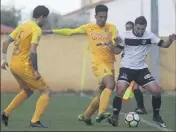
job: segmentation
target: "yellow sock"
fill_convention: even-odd
[[[15,96],[15,97],[4,111],[5,113],[5,115],[9,116],[10,112],[15,109],[25,101],[28,97],[26,93],[24,92],[26,91],[21,91],[20,93]]]
[[[86,120],[90,119],[93,114],[98,110],[99,102],[99,97],[95,97],[94,100],[93,98],[89,106],[84,113],[84,119]]]
[[[49,102],[50,96],[47,94],[42,94],[38,100],[37,102],[35,111],[32,119],[31,122],[34,123],[38,121],[40,121],[40,119],[41,115],[45,112],[44,111],[46,108]]]
[[[109,103],[110,97],[112,92],[113,91],[107,88],[105,88],[102,93],[101,93],[99,106],[99,110],[98,114],[100,114],[106,111],[107,107]]]

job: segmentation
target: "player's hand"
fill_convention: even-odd
[[[8,63],[7,62],[2,60],[1,63],[1,67],[3,70],[7,70],[6,67],[8,67]]]
[[[53,33],[52,30],[43,30],[43,32],[42,30],[43,34],[52,34]]]
[[[113,48],[115,46],[112,41],[108,41],[107,45],[111,48]]]
[[[169,36],[169,40],[172,42],[174,42],[176,39],[176,34],[173,34]]]
[[[113,45],[113,42],[111,40],[107,40],[109,41],[101,42],[101,43],[110,47],[114,46]]]
[[[34,76],[36,80],[39,80],[41,76],[39,72],[38,71],[34,71]]]
[[[116,36],[114,39],[114,40],[118,46],[122,41],[122,40],[120,36]]]

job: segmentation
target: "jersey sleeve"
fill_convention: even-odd
[[[37,28],[34,32],[33,30],[31,43],[34,44],[39,44],[40,38],[42,34],[42,31],[38,29]]]
[[[16,38],[18,34],[19,28],[17,27],[8,37],[8,39],[11,41],[16,39],[14,38]]]
[[[119,36],[121,40],[121,43],[117,45],[118,48],[123,49],[124,49],[125,45],[125,38],[126,34],[124,32],[123,34]]]
[[[162,38],[160,38],[153,33],[151,31],[151,35],[149,36],[151,36],[150,40],[151,38],[151,43],[154,44],[160,45],[160,43],[164,42],[160,39]]]
[[[83,25],[77,28],[73,29],[67,29],[69,28],[61,29],[53,29],[52,32],[58,34],[63,35],[67,35],[67,36],[75,34],[86,34],[87,32],[87,30],[88,24],[84,25]]]
[[[115,43],[114,39],[117,35],[118,37],[118,31],[115,25],[113,25],[112,28],[112,38],[111,39],[113,43]]]

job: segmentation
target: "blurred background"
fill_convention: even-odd
[[[38,48],[38,59],[39,71],[47,83],[55,94],[52,95],[52,99],[42,120],[43,123],[49,125],[48,131],[121,131],[176,131],[175,125],[176,119],[175,113],[176,109],[175,105],[176,78],[176,42],[173,43],[169,49],[160,49],[155,44],[147,56],[147,62],[151,72],[158,82],[164,92],[163,93],[161,113],[169,128],[161,128],[156,124],[152,122],[152,114],[151,95],[143,89],[145,105],[148,113],[147,115],[140,115],[141,119],[139,126],[136,128],[129,128],[124,122],[124,116],[128,111],[133,111],[136,106],[135,98],[123,103],[123,107],[120,116],[119,127],[113,127],[106,122],[103,122],[92,127],[88,127],[77,121],[77,115],[83,112],[89,103],[91,98],[97,94],[98,88],[98,79],[92,74],[91,63],[91,57],[87,48],[88,42],[86,35],[62,36],[52,34],[54,35],[43,35]],[[148,22],[147,30],[155,33],[163,39],[167,39],[168,35],[176,32],[176,0],[44,0],[1,0],[1,46],[3,40],[20,24],[25,22],[31,20],[32,10],[38,5],[46,5],[50,10],[50,15],[43,29],[64,28],[75,28],[88,23],[95,23],[94,15],[95,15],[94,7],[99,4],[103,4],[107,5],[109,9],[108,16],[108,22],[115,24],[121,35],[125,30],[125,23],[128,21],[134,21],[136,17],[143,15],[145,16]],[[35,94],[18,109],[13,112],[13,116],[10,117],[10,121],[8,129],[1,125],[1,131],[31,131],[28,124],[35,108],[35,104],[38,98],[38,94]],[[16,81],[8,69],[7,71],[1,70],[1,111],[5,108],[20,89]],[[115,68],[117,77],[119,70],[120,54],[116,58]],[[8,60],[10,60],[13,48],[13,44],[11,44],[8,50]],[[111,112],[112,97],[107,110]],[[95,123],[95,114],[93,117],[93,123]],[[31,129],[34,131],[38,131],[40,129]],[[115,94],[114,91],[112,98]]]
[[[148,22],[148,28],[150,31],[151,25],[151,0],[72,0],[74,1],[67,0],[61,1],[63,0],[52,0],[45,2],[41,0],[36,1],[34,0],[23,2],[23,0],[2,0],[1,3],[2,8],[1,9],[1,24],[5,24],[12,27],[31,19],[31,13],[35,6],[42,4],[47,6],[51,10],[50,18],[48,21],[48,25],[46,25],[46,28],[55,28],[72,27],[76,27],[86,23],[95,21],[94,16],[94,9],[95,5],[100,4],[106,4],[109,8],[109,16],[108,21],[117,25],[119,32],[124,32],[124,23],[130,20],[133,21],[137,16],[143,15],[147,18]],[[167,2],[164,0],[158,0],[158,7],[159,35],[166,36],[170,33],[174,33],[176,28],[175,25],[176,16],[175,11],[175,0],[167,0]]]
[[[156,32],[156,34],[165,39],[170,34],[176,32],[176,0],[157,0],[157,2],[154,0],[52,0],[48,1],[38,0],[22,1],[24,0],[1,0],[1,41],[18,25],[31,19],[32,10],[38,5],[46,5],[51,11],[47,22],[44,26],[43,29],[64,28],[75,28],[86,23],[95,22],[94,16],[95,14],[94,7],[98,4],[104,4],[109,7],[108,22],[115,24],[119,31],[119,35],[125,31],[125,23],[128,21],[134,21],[136,17],[142,15],[146,17],[148,21],[148,25],[147,30]],[[57,91],[66,91],[71,90],[76,91],[80,91],[82,74],[82,63],[85,57],[83,59],[84,47],[88,42],[86,36],[79,35],[67,37],[56,35],[47,35],[42,37],[40,47],[39,64],[41,72],[46,80],[53,89]],[[152,48],[155,49],[148,54],[147,62],[152,72],[160,84],[163,90],[176,90],[176,65],[175,61],[176,51],[176,47],[174,44],[168,49],[160,49],[156,47]],[[91,71],[91,64],[90,55],[88,54],[87,58],[86,71],[84,89],[85,91],[90,90],[97,91],[97,81]],[[8,71],[2,71],[1,91],[6,91],[13,86],[13,91],[18,90],[18,86],[11,75]],[[118,72],[120,56],[117,56],[116,73]],[[14,47],[11,45],[10,50]],[[9,59],[11,53],[9,51]]]

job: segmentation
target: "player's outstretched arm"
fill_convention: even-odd
[[[4,41],[3,42],[2,49],[2,53],[1,64],[1,68],[5,70],[6,70],[6,67],[8,67],[7,58],[7,51],[10,44],[11,43],[14,41],[10,36],[7,37],[9,38]]]
[[[114,54],[118,54],[117,55],[121,53],[124,47],[125,46],[121,46],[124,45],[121,43],[123,43],[121,38],[119,36],[115,38],[114,41],[116,43],[111,42],[113,41],[109,42],[108,46],[109,45],[111,49],[111,50]]]
[[[113,45],[111,48],[112,52],[117,55],[121,53],[123,50],[124,49],[120,46],[119,45],[115,46]]]
[[[163,41],[162,39],[158,44],[158,46],[162,47],[163,48],[169,48],[172,43],[176,40],[176,35],[174,34],[173,34],[169,36],[167,40]]]
[[[86,33],[86,29],[87,25],[83,25],[79,27],[74,29],[65,28],[63,29],[59,29],[47,30],[43,30],[43,33],[46,34],[50,34],[55,33],[56,34],[68,36],[76,34],[82,34]]]

